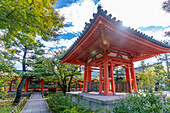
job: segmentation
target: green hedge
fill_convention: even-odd
[[[170,113],[169,111],[170,107],[170,103],[162,103],[162,98],[161,94],[155,93],[151,91],[152,92],[147,92],[140,94],[141,93],[129,94],[128,96],[121,100],[117,103],[115,103],[113,108],[112,111],[114,113]],[[48,103],[50,108],[53,113],[94,113],[103,112],[103,110],[99,109],[93,109],[93,112],[90,108],[90,107],[84,106],[80,103],[78,104],[73,104],[67,95],[60,94],[54,93],[56,94],[50,94],[48,99],[47,100]]]
[[[55,93],[56,94],[50,94],[48,97],[47,102],[50,108],[53,113],[88,113],[97,112],[101,111],[99,109],[95,109],[93,112],[90,108],[91,107],[83,106],[81,103],[77,104],[73,104],[70,99],[69,99],[67,95]]]
[[[128,95],[125,99],[122,99],[119,103],[115,104],[114,109],[113,107],[113,112],[118,113],[170,113],[170,105],[169,103],[165,103],[162,101],[162,97],[160,93],[158,94],[157,92],[157,94],[151,91],[152,92],[146,92],[142,94],[138,93]]]

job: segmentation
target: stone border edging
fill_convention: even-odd
[[[28,100],[26,96],[23,100],[22,98],[22,101],[16,106],[15,107],[10,113],[17,113],[18,108],[20,108],[20,107],[24,102]]]

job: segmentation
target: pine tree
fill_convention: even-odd
[[[14,46],[16,47],[15,52],[15,56],[14,54],[13,60],[16,60],[22,64],[22,79],[18,87],[17,88],[16,99],[15,97],[14,103],[18,103],[20,101],[22,90],[22,88],[24,85],[26,78],[32,74],[33,73],[28,72],[29,70],[27,69],[32,67],[31,63],[33,59],[34,61],[37,57],[45,54],[45,50],[44,52],[43,48],[45,46],[38,41],[37,42],[35,46],[32,45],[28,46],[22,45],[22,43],[18,44],[18,43],[13,44],[13,48]]]

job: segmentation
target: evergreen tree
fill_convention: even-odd
[[[168,77],[170,80],[170,69],[169,71],[170,67],[170,54],[168,53],[166,54],[161,55],[158,57],[158,61],[163,62],[166,64],[167,79]]]
[[[74,77],[82,74],[80,72],[78,69],[80,67],[77,65],[65,63],[61,63],[61,60],[59,60],[61,57],[65,52],[64,50],[57,50],[59,51],[55,51],[53,52],[53,56],[52,58],[48,60],[48,64],[49,70],[56,76],[54,76],[56,80],[58,85],[59,85],[61,89],[64,94],[68,91],[70,91],[70,89],[71,83]]]
[[[138,67],[138,71],[139,71],[143,73],[144,73],[147,67],[146,63],[145,65],[145,60],[142,60],[140,64],[140,67]]]
[[[16,60],[22,64],[22,79],[18,87],[17,88],[16,99],[15,97],[14,103],[16,103],[20,101],[22,90],[22,88],[24,85],[26,78],[32,74],[33,73],[27,72],[29,71],[28,69],[32,67],[31,62],[37,58],[37,57],[45,54],[45,51],[43,49],[44,45],[42,44],[41,44],[38,40],[35,46],[32,45],[28,46],[22,45],[22,43],[15,43],[14,42],[13,47],[15,46],[16,47],[15,52],[15,56],[14,54],[13,60]]]

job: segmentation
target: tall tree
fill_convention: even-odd
[[[20,101],[22,91],[22,87],[24,86],[25,81],[27,77],[33,74],[34,73],[28,72],[28,68],[31,68],[32,67],[32,63],[37,57],[45,54],[45,52],[42,47],[43,47],[45,46],[38,41],[35,47],[29,46],[22,45],[22,43],[19,44],[18,42],[15,46],[16,46],[15,53],[15,57],[13,57],[13,60],[16,60],[22,64],[22,71],[23,71],[22,75],[22,79],[18,87],[17,88],[16,99],[15,97],[14,103],[16,103]],[[31,48],[28,47],[33,47]]]
[[[155,73],[154,79],[155,81],[155,90],[157,90],[157,88],[162,87],[160,84],[164,84],[168,85],[168,83],[166,79],[167,77],[165,70],[162,64],[163,63],[158,63],[152,67],[154,67],[154,70],[153,70]]]
[[[166,73],[162,64],[163,63],[158,63],[154,65],[153,64],[154,70],[153,70],[155,73],[155,78],[154,78],[156,83],[160,83],[160,81],[161,81],[166,77]]]
[[[64,50],[57,50],[59,51],[54,51],[53,54],[53,58],[48,60],[50,61],[48,62],[50,71],[54,74],[58,84],[61,88],[61,89],[64,94],[68,91],[69,93],[71,84],[73,78],[76,76],[81,75],[81,73],[78,69],[79,67],[80,66],[66,63],[61,63],[61,60],[59,60],[61,57],[65,52]]]
[[[142,89],[143,87],[144,91],[148,86],[149,84],[153,89],[154,85],[154,77],[155,73],[151,67],[148,67],[144,73],[143,72],[139,73],[136,74],[138,75],[136,75],[139,80],[138,83]]]
[[[52,40],[56,40],[59,33],[58,31],[63,27],[63,23],[62,23],[64,18],[59,16],[58,12],[53,8],[54,4],[55,6],[56,0],[1,0],[0,3],[0,36],[0,40],[4,43],[7,48],[11,47],[13,42],[17,43],[21,43],[26,46],[30,45],[30,43],[35,45],[36,41],[35,43],[36,36],[40,36],[43,40],[47,41]]]
[[[24,53],[22,57],[22,66],[24,73],[26,70],[26,60],[27,52],[29,49],[33,49],[36,45],[37,47],[36,39],[37,35],[38,37],[45,41],[53,41],[57,40],[57,36],[59,35],[59,31],[63,26],[63,24],[64,18],[60,16],[53,6],[55,5],[56,1],[57,0],[11,0],[13,1],[8,0],[7,0],[0,1],[0,38],[0,42],[4,44],[6,48],[10,48],[14,44],[20,44],[24,46]],[[21,81],[20,85],[18,86],[17,95],[15,100],[14,103],[19,102],[21,93],[21,90],[23,86],[24,80],[26,79],[24,75]]]
[[[163,62],[165,62],[166,66],[167,74],[167,78],[169,78],[170,80],[170,69],[169,71],[170,67],[170,54],[162,54],[164,55],[160,55],[158,59],[158,61]]]
[[[146,63],[145,65],[145,60],[142,60],[140,63],[140,67],[138,67],[138,70],[143,73],[144,73],[147,67]]]

